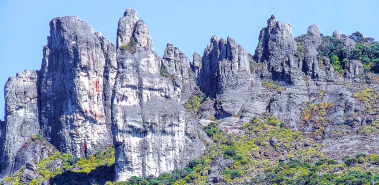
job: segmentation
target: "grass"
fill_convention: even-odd
[[[265,80],[262,84],[264,87],[272,91],[282,91],[287,90],[283,87],[281,87],[275,84],[271,81]]]

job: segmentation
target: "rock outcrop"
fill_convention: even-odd
[[[69,153],[76,157],[83,157],[104,149],[112,144],[112,137],[109,124],[109,117],[107,122],[106,114],[110,114],[110,91],[104,91],[104,87],[111,88],[114,80],[115,66],[115,50],[111,43],[99,35],[95,33],[90,25],[74,16],[54,18],[50,23],[50,35],[48,38],[48,43],[44,48],[44,56],[41,68],[41,85],[40,89],[41,101],[41,123],[44,137],[62,152]]]
[[[283,81],[288,84],[292,84],[291,73],[291,68],[293,67],[302,68],[298,65],[300,65],[295,58],[295,54],[297,50],[297,45],[292,34],[291,25],[289,24],[282,23],[276,20],[275,16],[272,15],[267,22],[267,27],[263,28],[260,33],[258,45],[255,51],[254,60],[258,62],[263,64],[261,77],[268,79],[272,79],[276,81]]]
[[[184,103],[189,97],[194,90],[196,85],[195,80],[195,74],[193,71],[193,67],[189,64],[191,64],[190,60],[185,56],[185,54],[172,44],[168,43],[165,49],[161,66],[161,73],[167,73],[166,76],[171,78],[174,83],[174,90],[177,97],[180,103]]]
[[[179,103],[183,94],[188,93],[185,88],[181,89],[189,80],[189,61],[179,50],[169,46],[166,50],[164,61],[155,53],[149,31],[145,22],[137,19],[135,11],[128,9],[119,22],[117,46],[117,55],[118,69],[114,91],[114,96],[112,106],[112,112],[113,134],[116,152],[115,178],[119,181],[125,180],[133,176],[144,177],[152,175],[156,176],[164,172],[184,168],[188,161],[201,155],[204,147],[197,134],[198,124],[186,111],[183,106]],[[162,64],[169,74],[179,76],[178,81],[173,81],[169,78],[161,75]]]
[[[0,150],[1,157],[0,168],[1,173],[3,176],[15,172],[20,166],[15,165],[16,153],[21,149],[22,149],[28,139],[32,136],[40,134],[39,115],[38,90],[38,71],[31,71],[27,70],[23,72],[17,73],[16,77],[10,77],[5,86],[6,118],[6,123],[1,123],[3,128],[1,133]]]
[[[249,128],[257,117],[267,119],[262,129],[291,129],[296,131],[296,137],[306,137],[306,143],[285,144],[278,135],[267,137],[265,141],[250,144],[272,147],[283,151],[279,153],[262,152],[258,148],[251,156],[260,160],[262,155],[281,162],[287,161],[285,148],[312,147],[310,140],[321,145],[317,149],[325,151],[326,157],[340,160],[345,154],[354,155],[360,152],[378,153],[379,103],[379,83],[376,59],[363,58],[357,51],[361,47],[370,47],[374,40],[357,32],[350,36],[335,31],[332,36],[324,36],[317,25],[309,26],[306,34],[296,37],[292,36],[291,25],[279,22],[273,15],[268,19],[266,27],[262,28],[254,55],[250,54],[232,38],[223,39],[213,35],[203,54],[194,53],[192,63],[180,49],[169,42],[161,58],[155,51],[148,27],[134,9],[127,9],[118,22],[116,46],[85,22],[74,16],[58,17],[50,21],[50,34],[47,45],[43,47],[43,59],[40,71],[24,71],[9,79],[5,86],[6,120],[0,122],[0,174],[1,179],[25,166],[19,173],[21,184],[43,176],[34,172],[37,163],[55,152],[68,153],[73,157],[87,157],[112,145],[115,149],[115,165],[102,166],[88,173],[65,172],[49,180],[44,179],[44,183],[105,183],[105,179],[109,180],[124,181],[134,176],[141,177],[156,176],[177,169],[184,169],[190,161],[201,156],[206,147],[202,141],[214,143],[207,135],[215,136],[221,130],[235,134],[248,134],[255,138],[258,132]],[[222,155],[214,155],[209,168],[200,173],[211,183],[224,182],[223,172],[235,164],[240,165],[244,156],[235,156],[228,160]],[[62,168],[62,158],[52,160],[48,168],[53,172]],[[243,174],[234,171],[235,177]],[[187,112],[188,107],[192,108],[191,113]],[[200,123],[204,126],[205,130],[201,130]],[[186,182],[194,182],[193,178]]]

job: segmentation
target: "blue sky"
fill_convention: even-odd
[[[379,15],[377,9],[379,1],[373,0],[356,1],[342,0],[295,0],[289,1],[279,0],[275,1],[229,0],[200,0],[196,1],[174,0],[161,1],[155,0],[117,0],[101,1],[93,0],[89,1],[69,0],[52,1],[36,0],[31,1],[13,0],[0,0],[0,85],[2,89],[9,76],[13,76],[26,69],[39,70],[41,63],[43,46],[49,33],[49,21],[54,17],[70,15],[77,15],[82,20],[86,21],[97,31],[115,43],[118,19],[122,16],[125,8],[133,8],[137,10],[140,19],[144,20],[149,27],[155,48],[158,54],[162,56],[165,46],[169,42],[178,47],[191,59],[193,52],[203,53],[204,49],[209,43],[211,36],[216,35],[223,38],[229,36],[233,38],[249,52],[253,54],[258,41],[259,32],[266,24],[267,20],[273,13],[279,21],[292,24],[292,35],[296,36],[306,33],[308,25],[317,24],[324,35],[331,35],[334,30],[339,30],[346,34],[350,34],[358,30],[365,35],[379,39]],[[0,118],[4,118],[4,91],[0,90]]]

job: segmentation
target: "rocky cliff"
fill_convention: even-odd
[[[133,176],[144,177],[152,175],[156,176],[162,173],[185,167],[189,160],[200,157],[205,145],[199,139],[197,132],[199,126],[196,120],[189,115],[180,103],[190,90],[191,86],[186,86],[189,82],[190,63],[188,59],[179,60],[182,54],[177,48],[173,51],[172,45],[167,47],[164,61],[155,53],[153,45],[147,25],[143,20],[139,20],[135,11],[130,9],[125,12],[124,17],[120,18],[117,39],[117,60],[118,68],[112,104],[112,111],[113,133],[116,152],[116,180],[124,181]],[[170,75],[175,75],[176,81],[161,75],[161,68],[165,68]]]
[[[27,70],[23,72],[17,73],[16,77],[10,77],[5,86],[6,117],[5,123],[2,123],[3,127],[1,135],[2,139],[0,145],[1,149],[1,161],[0,169],[4,172],[1,174],[6,174],[13,173],[18,170],[14,163],[17,156],[16,153],[24,147],[24,143],[33,135],[38,135],[40,131],[39,126],[39,113],[38,78],[38,71],[29,71]]]
[[[364,160],[358,164],[365,164],[360,169],[376,164],[375,157],[379,148],[379,140],[378,102],[379,44],[358,32],[348,36],[336,30],[332,36],[324,36],[317,25],[309,26],[306,34],[296,37],[292,36],[291,25],[277,21],[274,15],[270,17],[258,37],[259,42],[254,54],[250,54],[232,38],[223,39],[213,35],[203,54],[193,53],[193,62],[178,48],[168,43],[162,58],[155,52],[149,29],[144,21],[139,19],[136,10],[127,9],[118,22],[116,47],[98,32],[94,32],[90,25],[74,16],[58,17],[50,21],[50,34],[47,45],[43,47],[43,59],[40,71],[25,71],[9,79],[5,86],[6,120],[0,123],[0,170],[3,177],[15,173],[11,178],[23,177],[23,182],[33,181],[54,183],[72,177],[68,182],[105,183],[96,176],[98,169],[104,169],[110,173],[103,176],[107,179],[114,175],[114,180],[136,183],[147,177],[149,182],[169,180],[188,183],[267,182],[278,183],[283,182],[264,175],[275,173],[269,168],[296,160],[301,160],[316,166],[328,159],[328,165],[342,165],[337,171],[347,175],[345,167],[351,165],[345,155],[358,156],[356,160]],[[53,174],[37,173],[44,165],[31,168],[24,167],[51,160],[49,171]],[[88,168],[81,161],[98,159],[108,167],[94,165]],[[152,178],[168,172],[173,173],[157,179]],[[359,153],[372,154],[368,159]],[[74,174],[83,170],[89,174]],[[60,152],[58,157],[54,147]]]

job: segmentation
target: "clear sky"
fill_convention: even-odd
[[[54,17],[70,15],[77,15],[82,20],[86,21],[97,31],[115,43],[118,19],[122,16],[126,8],[133,8],[137,10],[140,19],[144,20],[149,27],[155,48],[158,54],[162,56],[167,42],[172,43],[179,48],[192,60],[193,52],[203,53],[204,49],[209,43],[211,36],[216,35],[223,38],[229,36],[233,38],[249,52],[253,54],[258,41],[259,32],[266,24],[267,20],[273,13],[279,21],[292,24],[292,35],[296,36],[306,33],[308,25],[317,24],[324,35],[331,35],[334,30],[339,30],[348,35],[359,30],[365,35],[379,39],[379,0],[363,0],[359,1],[345,0],[294,0],[290,1],[280,0],[275,1],[231,0],[200,0],[196,1],[184,0],[103,0],[90,0],[86,1],[74,0],[47,1],[41,0],[0,0],[0,85],[2,89],[9,76],[14,76],[25,69],[38,70],[41,64],[43,46],[46,42],[46,38],[49,34],[49,21]],[[0,90],[0,118],[4,118],[4,91]]]

